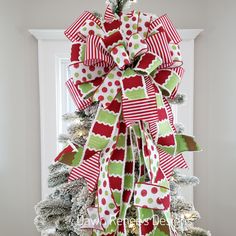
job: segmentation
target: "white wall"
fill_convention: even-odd
[[[0,235],[13,236],[34,236],[39,235],[36,231],[33,224],[34,213],[33,206],[40,198],[40,153],[39,110],[37,58],[37,43],[27,31],[31,28],[65,28],[85,9],[92,9],[103,12],[105,0],[69,0],[65,1],[51,0],[34,1],[30,0],[0,0],[0,106],[1,110],[0,123],[0,185],[1,189],[0,202]],[[205,32],[196,40],[196,72],[195,93],[196,97],[195,116],[195,135],[206,151],[196,155],[195,172],[201,179],[201,185],[196,188],[196,208],[200,210],[203,219],[200,223],[211,230],[214,236],[232,236],[234,222],[233,213],[236,208],[233,198],[236,192],[233,183],[235,176],[233,172],[236,161],[235,149],[236,143],[234,133],[236,129],[235,124],[235,109],[232,102],[236,99],[234,88],[236,81],[234,74],[234,60],[235,50],[234,41],[236,34],[233,26],[236,19],[235,11],[236,5],[235,0],[204,0],[139,0],[136,8],[148,12],[159,14],[167,12],[178,28],[204,28]]]
[[[234,56],[236,52],[235,44],[236,32],[235,24],[236,20],[236,2],[233,0],[209,0],[205,6],[207,9],[207,19],[204,33],[199,38],[196,49],[196,57],[195,106],[195,134],[204,149],[204,152],[196,155],[195,168],[195,173],[201,178],[201,184],[196,190],[196,207],[201,213],[203,217],[201,224],[211,229],[214,236],[219,236],[224,235],[231,236],[235,236],[235,214],[236,206],[235,197],[236,191],[235,187],[236,173],[235,169],[236,161],[236,111],[235,106],[236,96],[235,85],[236,87],[235,64]]]

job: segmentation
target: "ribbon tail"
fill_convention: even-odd
[[[98,178],[100,171],[100,153],[98,153],[96,154],[88,160],[83,161],[81,165],[78,167],[73,168],[70,173],[68,180],[71,181],[72,181],[76,180],[80,178],[84,178],[86,180],[88,187],[90,193],[91,191],[91,193],[97,188],[97,184]]]
[[[127,211],[130,206],[131,198],[132,200],[134,186],[135,180],[135,157],[133,151],[133,145],[132,141],[131,132],[129,128],[128,131],[126,143],[126,158],[124,168],[125,166],[124,181],[123,188],[122,201],[119,218],[120,220],[117,235],[120,236],[125,236],[127,235],[126,224],[126,217]]]
[[[112,142],[107,149],[103,152],[101,162],[101,171],[99,179],[98,196],[99,211],[99,215],[101,219],[101,223],[104,230],[104,235],[115,235],[117,231],[117,223],[116,218],[119,213],[122,202],[122,196],[124,183],[125,163],[127,153],[126,149],[127,139],[127,128],[124,122],[120,121],[118,130],[119,130],[117,139]]]
[[[143,152],[145,166],[149,174],[150,182],[146,182],[145,181],[136,183],[135,188],[134,204],[138,209],[140,221],[140,235],[157,235],[161,234],[171,236],[171,230],[169,226],[164,227],[154,224],[155,218],[156,216],[154,210],[160,210],[161,212],[165,212],[164,217],[168,223],[167,225],[171,222],[170,211],[170,196],[169,183],[162,171],[160,167],[159,160],[159,156],[158,151],[156,147],[149,131],[149,127],[147,123],[140,123],[140,130],[136,129],[136,134],[139,134],[142,140],[142,154]]]
[[[111,4],[108,4],[104,14],[104,20],[107,22],[112,22],[115,18],[115,14],[114,14],[111,6],[109,5]]]
[[[115,149],[114,148],[117,140],[113,140],[115,141],[111,142],[106,151],[102,152],[100,161],[101,165],[101,169],[98,184],[98,203],[99,215],[104,233],[105,234],[112,235],[116,232],[117,226],[116,220],[117,214],[119,211],[119,206],[116,202],[118,201],[114,197],[110,183],[109,169],[111,168],[110,165],[112,155]],[[118,138],[119,140],[119,137],[115,137]]]
[[[154,211],[150,209],[142,208],[138,208],[139,226],[139,235],[142,236],[154,236],[155,228],[153,223]]]
[[[128,126],[129,125],[133,124],[136,122],[141,120],[149,123],[152,122],[157,122],[158,120],[156,95],[155,92],[155,88],[152,83],[150,77],[137,77],[140,80],[136,82],[138,83],[133,83],[132,77],[133,76],[129,77],[125,77],[123,81],[125,85],[126,84],[123,88],[125,91],[127,87],[127,90],[128,94],[126,95],[130,96],[132,96],[128,98],[126,96],[123,91],[122,102],[122,104],[124,119]],[[137,93],[135,92],[140,90],[142,93]],[[126,79],[128,81],[124,81]],[[133,86],[135,87],[133,90]],[[136,79],[136,77],[133,77],[134,78]],[[132,97],[135,99],[130,98]]]
[[[141,126],[140,122],[132,125],[132,129],[134,133],[135,137],[136,146],[137,150],[138,159],[139,169],[138,178],[138,182],[144,182],[146,178],[145,165],[145,163],[142,148],[143,144],[142,143],[142,137]]]
[[[168,145],[168,140],[166,139],[171,137],[169,136],[164,137],[166,138],[160,138],[160,141],[158,141],[158,147],[165,152],[173,156],[175,156],[184,152],[189,152],[189,151],[193,152],[197,151],[201,151],[201,149],[194,139],[194,137],[182,134],[176,134],[171,138],[173,139],[174,137],[175,142],[175,146]]]
[[[101,102],[104,108],[105,108],[109,107],[114,99],[121,90],[120,83],[120,81],[122,77],[122,72],[116,67],[115,67],[106,75],[104,80],[100,87],[99,86],[94,94],[93,99]],[[112,84],[112,89],[108,89],[111,87]]]
[[[156,86],[156,99],[158,110],[157,108],[158,119],[157,126],[153,126],[153,130],[152,135],[154,136],[157,146],[164,150],[171,155],[175,155],[176,149],[176,145],[175,132],[174,125],[173,127],[172,122],[168,113],[168,110],[165,105],[163,96],[160,89]],[[173,114],[170,112],[169,112],[169,113]]]
[[[176,154],[177,154],[188,151],[201,151],[201,149],[199,145],[198,145],[194,139],[194,137],[182,134],[177,134],[175,135],[177,144]]]
[[[112,154],[109,162],[109,166],[108,170],[109,174],[109,182],[113,197],[116,203],[116,205],[120,207],[122,203],[122,195],[124,183],[125,167],[126,158],[127,154],[127,141],[128,131],[126,126],[124,122],[122,120],[120,123],[118,139],[117,140],[116,146]]]

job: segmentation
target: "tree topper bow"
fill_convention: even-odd
[[[90,211],[99,217],[100,223],[96,228],[113,234],[125,235],[124,225],[118,227],[114,220],[108,221],[119,216],[124,219],[133,194],[135,198],[135,204],[139,209],[141,222],[140,235],[146,235],[153,231],[157,232],[160,228],[155,228],[151,222],[146,227],[143,222],[153,216],[155,208],[162,211],[171,226],[171,219],[169,211],[170,204],[169,185],[160,165],[160,153],[164,152],[174,156],[184,151],[195,151],[200,149],[191,136],[176,134],[166,104],[166,98],[175,96],[184,71],[182,67],[182,60],[178,44],[181,40],[175,28],[166,15],[157,18],[153,16],[135,11],[125,14],[115,15],[108,5],[103,21],[99,19],[90,12],[83,13],[65,32],[66,36],[73,42],[71,53],[71,72],[78,108],[83,109],[94,101],[99,101],[99,107],[85,146],[78,148],[78,152],[71,152],[63,151],[57,158],[60,162],[79,168],[82,164],[96,156],[100,155],[100,169],[99,176],[93,176],[98,181],[98,207]],[[138,183],[134,179],[134,168],[135,158],[132,150],[137,146],[140,165]],[[161,230],[169,236],[172,229],[168,227]],[[150,182],[144,181],[145,169],[147,169]],[[132,142],[131,131],[135,136],[135,146]],[[154,203],[146,196],[153,194]]]

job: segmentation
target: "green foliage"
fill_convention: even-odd
[[[136,1],[128,0],[108,0],[107,2],[110,4],[114,13],[119,14],[124,10],[130,7],[130,6],[133,2],[137,2]]]

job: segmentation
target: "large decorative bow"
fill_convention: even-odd
[[[92,227],[97,235],[103,235],[100,230],[106,235],[126,235],[125,224],[126,213],[134,195],[134,203],[138,208],[140,223],[140,235],[158,235],[155,233],[161,232],[165,235],[169,235],[174,232],[171,221],[170,210],[170,199],[168,178],[175,167],[185,166],[181,152],[200,150],[191,136],[176,134],[173,122],[171,109],[166,98],[175,96],[184,71],[182,67],[182,60],[178,44],[181,40],[175,28],[166,15],[157,18],[150,15],[134,11],[120,16],[113,14],[109,6],[102,21],[89,12],[85,12],[65,32],[66,36],[73,42],[71,53],[71,78],[67,83],[73,98],[80,110],[88,106],[94,101],[99,101],[99,107],[85,146],[71,151],[68,147],[59,154],[57,160],[68,165],[76,167],[73,171],[81,172],[85,178],[89,179],[90,190],[95,189],[98,178],[96,207],[88,210],[91,217],[99,219],[99,223]],[[154,210],[162,210],[167,222],[167,226],[153,224]],[[91,164],[93,159],[97,163],[99,157],[100,167],[96,164],[96,174],[92,177],[89,168],[85,170],[87,163]],[[139,168],[139,176],[135,180],[135,162],[138,158]],[[95,184],[91,188],[91,177]],[[172,165],[165,165],[168,161],[172,163]],[[177,156],[174,162],[172,156]],[[117,218],[122,220],[117,224]],[[134,149],[138,150],[135,156]]]

